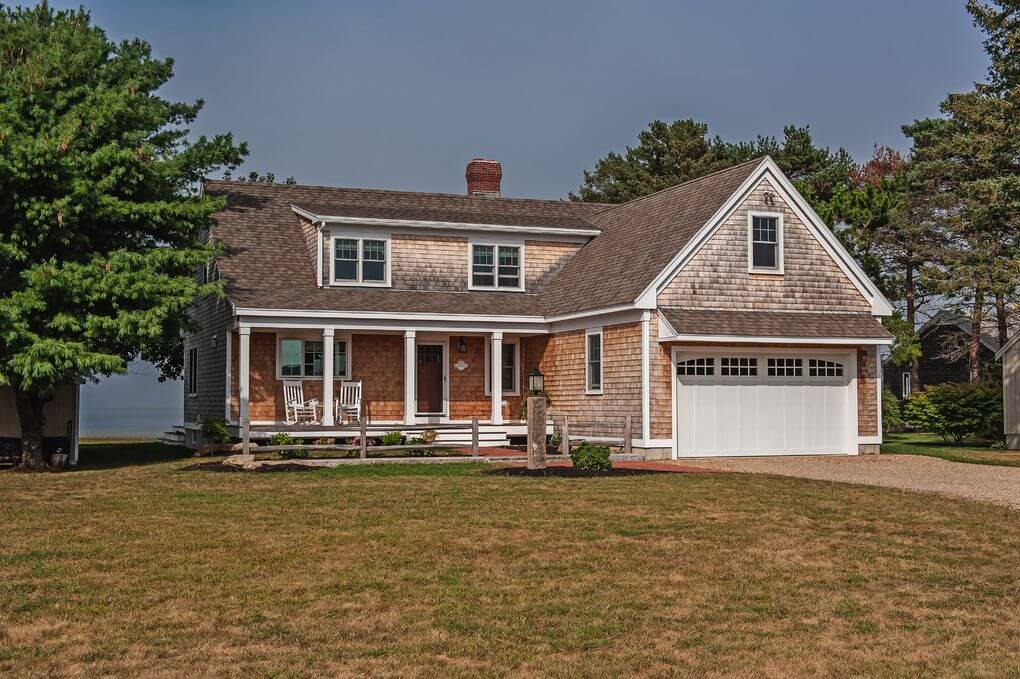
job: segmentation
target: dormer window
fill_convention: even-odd
[[[783,215],[776,213],[749,213],[748,218],[748,259],[749,271],[754,273],[779,274],[783,273]]]
[[[390,278],[389,265],[389,238],[344,236],[333,237],[332,282],[337,285],[388,286]]]
[[[470,289],[487,289],[523,291],[523,246],[519,244],[495,243],[472,243],[470,247]]]

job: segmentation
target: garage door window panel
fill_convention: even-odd
[[[781,357],[767,357],[767,377],[790,378],[799,377],[803,376],[803,359],[799,358]]]
[[[720,374],[725,377],[753,377],[758,375],[758,359],[754,357],[720,357]]]
[[[809,359],[808,364],[809,377],[842,377],[844,374],[844,367],[842,363],[835,361],[819,359]]]
[[[683,361],[677,363],[677,376],[711,376],[715,374],[715,361],[714,357],[700,357]]]

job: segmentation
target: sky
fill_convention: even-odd
[[[622,151],[650,121],[693,117],[709,124],[711,132],[731,141],[781,134],[786,123],[809,124],[818,142],[866,160],[876,142],[907,150],[900,126],[914,119],[936,115],[946,92],[967,90],[985,75],[986,57],[961,0],[856,0],[852,2],[801,0],[696,0],[665,2],[280,2],[97,0],[85,5],[113,39],[140,37],[152,44],[155,55],[175,58],[175,77],[162,93],[171,99],[206,101],[193,133],[232,132],[251,147],[246,167],[311,184],[462,193],[465,163],[482,155],[502,162],[504,196],[562,198],[579,185],[583,171],[611,150]],[[181,421],[181,385],[155,383],[153,367],[136,363],[130,373],[84,388],[83,434],[153,434]],[[131,417],[120,405],[140,409]]]

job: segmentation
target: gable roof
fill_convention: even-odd
[[[857,339],[893,339],[891,335],[878,320],[869,314],[722,310],[692,309],[660,306],[659,311],[677,335],[759,337],[834,338]]]
[[[918,331],[918,337],[923,336],[939,327],[955,327],[969,335],[973,326],[969,318],[953,310],[941,310],[924,323]],[[998,352],[1000,348],[998,340],[983,331],[980,335],[980,343],[988,350],[994,353]]]
[[[698,232],[764,160],[758,158],[596,213],[590,218],[603,232],[580,249],[546,289],[544,305],[547,313],[554,315],[632,304],[692,237]]]

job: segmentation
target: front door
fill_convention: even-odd
[[[417,413],[423,415],[433,415],[444,414],[444,380],[443,367],[444,363],[443,346],[438,344],[418,344],[417,349],[416,396]]]

